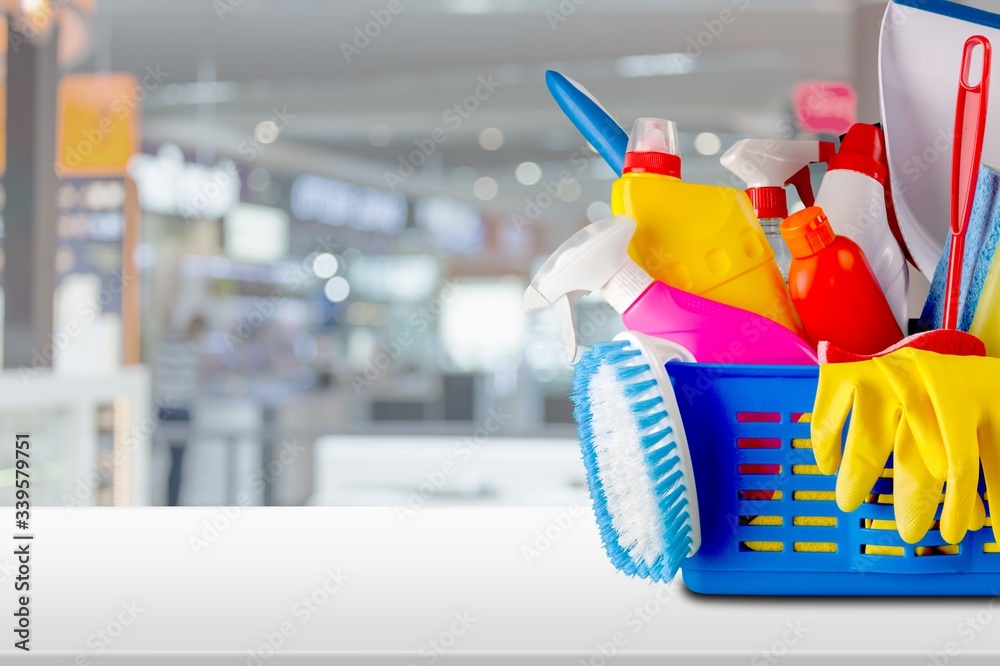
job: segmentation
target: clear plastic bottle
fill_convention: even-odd
[[[721,164],[741,179],[747,184],[746,192],[753,206],[768,242],[774,253],[776,262],[783,278],[787,281],[792,256],[780,232],[781,223],[788,216],[787,199],[783,185],[794,185],[803,201],[807,206],[812,204],[812,192],[808,164],[827,161],[834,152],[834,146],[831,142],[796,140],[757,139],[744,139],[735,143],[720,159]]]
[[[792,255],[781,234],[780,228],[783,218],[777,217],[768,217],[759,220],[765,236],[774,253],[776,263],[783,278],[787,281],[790,267],[792,259]]]

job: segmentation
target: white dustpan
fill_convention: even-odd
[[[981,34],[988,38],[996,49],[1000,48],[1000,15],[944,0],[896,0],[889,3],[882,25],[879,60],[882,113],[896,212],[905,241],[919,269],[928,279],[932,277],[949,234],[952,149],[959,75],[964,43],[970,36]],[[982,159],[987,164],[1000,165],[1000,104],[992,104],[989,110]],[[1000,87],[1000,76],[992,76],[990,89]]]

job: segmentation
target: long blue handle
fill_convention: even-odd
[[[628,135],[587,90],[575,81],[553,70],[548,70],[546,74],[546,84],[552,96],[569,119],[618,175],[622,173],[624,158],[628,142]]]

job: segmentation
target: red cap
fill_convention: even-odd
[[[671,176],[681,178],[681,158],[677,155],[663,152],[645,151],[627,151],[624,160],[623,173],[645,172]]]
[[[681,159],[679,154],[677,129],[675,123],[665,119],[643,117],[636,120],[628,142],[622,173],[651,173],[681,178]]]
[[[797,212],[785,219],[780,226],[781,233],[793,257],[799,259],[813,255],[827,247],[835,240],[836,235],[821,207],[813,206]]]
[[[861,173],[874,179],[884,186],[886,185],[887,169],[885,165],[887,163],[884,136],[880,128],[873,125],[861,123],[856,123],[849,130],[841,143],[839,151],[829,159],[828,170],[846,169]]]
[[[755,210],[759,220],[770,219],[783,219],[788,216],[787,199],[784,189],[778,186],[762,186],[762,187],[747,188],[746,192]]]

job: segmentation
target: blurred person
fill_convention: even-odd
[[[207,326],[203,317],[195,314],[184,331],[173,330],[168,332],[157,348],[153,364],[153,387],[155,404],[159,405],[159,421],[185,426],[183,435],[170,435],[168,441],[170,452],[170,467],[168,479],[168,506],[177,506],[181,487],[184,452],[190,438],[191,420],[191,406],[197,396],[201,379],[201,348],[202,338]]]

